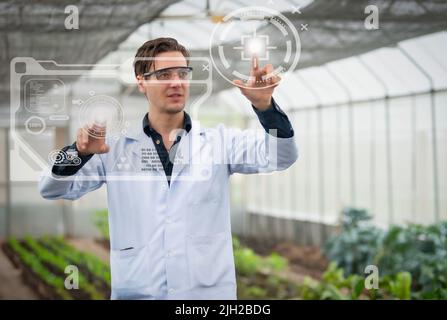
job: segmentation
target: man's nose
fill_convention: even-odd
[[[181,86],[181,80],[178,74],[177,73],[173,73],[171,76],[171,77],[170,81],[171,80],[169,84],[172,88],[173,87]]]

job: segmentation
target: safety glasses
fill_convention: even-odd
[[[154,75],[156,79],[161,81],[172,80],[174,79],[175,75],[181,80],[191,80],[193,68],[191,67],[169,67],[171,68],[166,68],[158,70],[152,72],[144,73],[143,75],[146,79]]]

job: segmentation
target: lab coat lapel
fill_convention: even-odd
[[[142,154],[142,149],[151,150],[156,153],[156,149],[152,139],[146,135],[142,128],[138,129],[134,129],[127,132],[125,136],[129,141],[129,148],[130,152],[136,156],[137,161],[141,162]],[[163,170],[160,166],[156,166],[156,171],[160,172]]]
[[[199,121],[193,121],[191,129],[189,133],[185,133],[180,142],[178,148],[176,152],[174,164],[171,179],[171,185],[174,181],[178,180],[182,173],[187,168],[192,169],[193,165],[199,164],[200,158],[200,150],[201,150],[204,132],[201,128]],[[189,174],[193,174],[190,171]]]

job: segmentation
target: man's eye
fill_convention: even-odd
[[[179,72],[179,76],[182,80],[183,79],[187,78],[188,74],[189,73],[185,71],[181,71]]]
[[[158,76],[159,79],[169,79],[170,77],[170,73],[168,72],[161,72],[163,73],[159,73]]]

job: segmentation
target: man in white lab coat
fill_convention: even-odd
[[[76,142],[60,151],[77,153],[81,163],[67,166],[54,165],[51,171],[43,175],[39,186],[41,195],[47,199],[77,199],[105,183],[107,187],[111,251],[112,299],[236,299],[236,284],[230,221],[229,192],[229,176],[234,173],[253,173],[285,170],[295,162],[298,156],[292,127],[287,117],[274,101],[272,94],[280,79],[272,74],[273,66],[259,67],[256,58],[252,60],[251,76],[249,82],[234,81],[251,104],[262,125],[260,135],[248,130],[227,129],[222,125],[212,129],[201,128],[199,123],[193,122],[184,110],[188,97],[190,72],[188,51],[173,38],[159,38],[146,42],[137,52],[134,67],[139,90],[147,97],[149,107],[140,126],[129,131],[117,140],[105,138],[105,126],[90,124],[78,130]],[[156,58],[147,60],[139,58]]]

